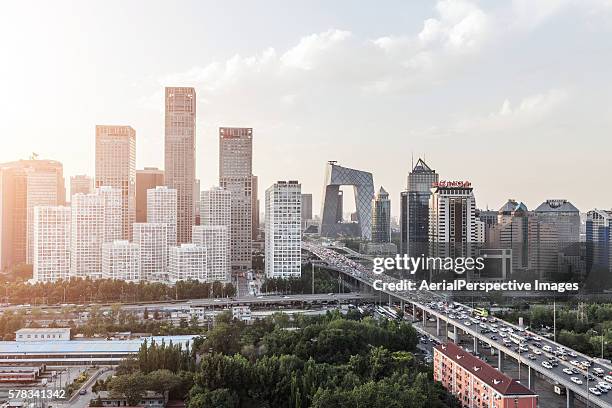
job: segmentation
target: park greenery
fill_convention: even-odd
[[[310,265],[307,265],[302,268],[302,272],[300,278],[266,278],[262,284],[261,288],[261,292],[270,294],[274,293],[289,294],[308,294],[313,293],[312,280],[312,270]],[[338,279],[338,274],[322,267],[314,267],[314,293],[318,294],[326,293],[351,292],[347,285],[343,285]]]
[[[189,350],[182,350],[170,344],[145,344],[134,358],[123,361],[117,371],[117,377],[95,385],[95,390],[106,389],[112,393],[125,395],[130,403],[138,400],[144,391],[168,392],[171,398],[186,398],[189,408],[217,407],[222,408],[244,407],[251,408],[279,407],[296,408],[337,406],[342,407],[456,407],[459,403],[439,385],[433,382],[431,369],[416,359],[413,353],[417,343],[417,334],[413,327],[403,322],[362,318],[357,311],[345,316],[336,311],[317,317],[297,316],[293,319],[281,314],[247,324],[232,319],[228,312],[218,316],[214,328],[193,340]]]

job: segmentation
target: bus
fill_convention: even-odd
[[[487,317],[489,314],[488,310],[484,308],[475,308],[474,311],[474,315],[482,317]]]

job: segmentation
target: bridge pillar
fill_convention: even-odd
[[[423,328],[425,328],[427,324],[427,313],[424,309],[423,312],[423,317],[422,315],[423,323]]]
[[[501,350],[497,350],[498,352],[498,365],[497,369],[500,371],[503,371],[504,354]]]
[[[566,407],[569,408],[574,408],[574,402],[575,400],[573,391],[567,388],[566,389]]]
[[[412,313],[413,321],[416,321],[416,306],[413,302],[412,307]]]
[[[391,307],[392,305],[391,296],[389,293],[388,298],[388,306]]]
[[[473,350],[475,354],[478,354],[478,339],[475,335],[473,338]]]
[[[440,317],[436,317],[436,336],[440,337]]]
[[[453,325],[453,328],[454,340],[453,340],[455,344],[459,344],[458,333],[457,325]]]
[[[530,366],[528,366],[528,388],[532,390],[535,390],[535,381],[536,377],[535,376],[535,372],[532,372],[532,370]]]

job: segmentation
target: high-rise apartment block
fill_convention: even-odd
[[[0,269],[4,270],[20,263],[32,263],[33,257],[33,232],[34,210],[35,206],[60,206],[65,205],[65,188],[62,164],[56,161],[31,159],[0,164]]]
[[[301,276],[301,185],[296,181],[279,181],[266,189],[265,228],[265,264],[266,276],[270,278],[293,278]]]
[[[429,232],[429,201],[433,185],[439,181],[439,175],[432,169],[420,158],[407,177],[407,187],[406,191],[402,192],[400,198],[400,253],[407,254],[414,256],[420,256],[428,252]]]
[[[302,204],[301,212],[302,224],[302,228],[305,229],[309,221],[313,220],[312,194],[308,193],[303,193],[301,199]]]
[[[94,180],[90,177],[86,175],[75,175],[70,178],[70,196],[77,194],[91,194],[94,190]]]
[[[87,278],[102,278],[102,268],[101,261],[103,244],[120,240],[123,232],[123,227],[121,219],[122,205],[122,190],[106,187],[101,187],[93,194],[77,194],[72,197],[71,208],[71,237],[70,248],[71,252],[70,273],[71,277]]]
[[[252,224],[252,212],[253,208],[252,187],[253,178],[252,171],[252,139],[253,133],[252,128],[230,128],[224,127],[219,129],[220,156],[219,161],[219,182],[220,186],[231,192],[231,264],[233,270],[246,270],[252,267],[252,237],[253,233]]]
[[[194,187],[195,183],[196,113],[196,93],[194,88],[188,87],[166,87],[165,92],[165,179],[167,187],[177,190],[177,243],[187,243],[191,241],[192,227],[194,223]]]
[[[169,266],[168,270],[170,282],[175,282],[183,280],[196,280],[204,283],[207,279],[206,275],[207,271],[207,248],[194,244],[182,244],[170,248],[169,259]]]
[[[391,202],[389,198],[389,195],[382,185],[377,195],[372,199],[372,242],[379,243],[386,243],[391,242]]]
[[[252,239],[257,240],[259,235],[260,219],[260,211],[258,195],[258,176],[252,176],[252,227]]]
[[[194,244],[205,247],[207,252],[207,263],[206,280],[210,282],[216,281],[225,282],[230,282],[231,273],[229,251],[230,246],[229,243],[230,239],[228,227],[223,225],[202,225],[193,227],[192,239]]]
[[[140,250],[141,280],[148,281],[167,281],[168,257],[169,248],[168,245],[168,228],[166,223],[134,223],[133,232],[134,237],[133,242],[139,246]]]
[[[122,239],[127,240],[132,238],[131,230],[132,225],[135,221],[136,203],[136,132],[131,126],[116,126],[96,125],[96,133],[95,184],[96,188],[105,186],[120,189],[122,196],[121,218],[122,226]]]
[[[37,282],[54,282],[60,280],[68,280],[70,272],[70,246],[71,208],[62,206],[40,206],[34,208],[34,236],[33,259],[33,279]]]
[[[147,222],[147,191],[156,187],[165,185],[164,171],[154,167],[146,167],[142,170],[136,170],[136,222],[142,223],[143,222]]]
[[[178,223],[177,216],[177,205],[178,201],[177,190],[162,186],[158,186],[147,191],[147,221],[151,223],[162,223],[167,225],[168,237],[168,246],[173,246],[177,245],[177,227]]]
[[[529,213],[527,206],[523,203],[510,199],[498,211],[497,221],[488,228],[488,247],[495,248],[512,249],[512,268],[515,270],[525,270],[529,268],[528,249],[529,243],[528,239]],[[481,211],[480,219],[486,226],[487,220],[483,220]]]
[[[125,240],[118,240],[113,242],[104,243],[102,247],[102,278],[136,282],[140,281],[141,277],[141,263],[140,250],[138,245]]]

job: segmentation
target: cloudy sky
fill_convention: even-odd
[[[609,179],[612,172],[612,0],[502,0],[326,1],[117,1],[30,1],[6,3],[0,15],[0,81],[2,92],[0,99],[0,162],[28,157],[31,152],[64,162],[66,176],[94,172],[94,128],[96,124],[129,124],[137,130],[137,166],[163,166],[163,86],[195,86],[198,95],[197,174],[204,187],[216,184],[218,159],[217,127],[222,126],[254,127],[254,173],[260,176],[261,191],[277,179],[299,179],[305,192],[313,192],[318,211],[326,160],[337,160],[343,165],[373,172],[376,186],[383,185],[391,194],[396,215],[399,193],[405,186],[412,158],[422,157],[446,179],[471,179],[479,207],[499,208],[511,196],[533,208],[547,198],[567,198],[583,210],[612,207],[612,190]]]

